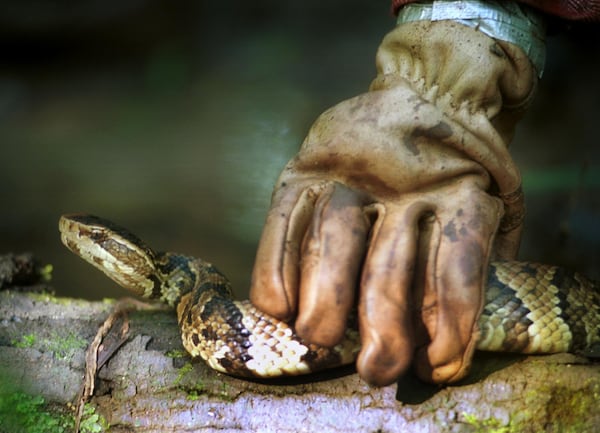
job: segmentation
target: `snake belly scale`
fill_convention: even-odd
[[[293,327],[258,310],[248,301],[237,301],[233,299],[229,280],[211,264],[200,259],[170,252],[156,253],[131,232],[107,220],[87,214],[70,214],[61,216],[59,223],[62,241],[70,250],[102,271],[117,283],[136,294],[151,299],[158,299],[176,309],[183,345],[193,357],[201,357],[215,370],[238,376],[262,378],[305,374],[354,362],[360,348],[359,337],[355,323],[349,323],[343,340],[336,347],[328,348],[306,343],[295,333]],[[596,284],[582,276],[554,266],[522,262],[493,262],[489,269],[484,308],[479,320],[480,336],[476,348],[480,350],[527,353],[579,352],[596,356],[600,346],[600,290]]]

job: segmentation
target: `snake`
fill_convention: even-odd
[[[305,341],[296,334],[292,323],[283,322],[255,308],[248,300],[238,301],[233,298],[230,282],[214,265],[201,259],[172,252],[155,252],[133,233],[108,220],[88,214],[67,214],[60,217],[59,228],[63,244],[78,256],[99,269],[121,286],[142,297],[162,301],[176,310],[183,346],[192,357],[200,357],[213,369],[230,375],[253,378],[266,378],[301,375],[353,363],[360,350],[360,339],[355,319],[350,318],[342,341],[333,347],[322,347]],[[600,349],[600,285],[578,273],[557,266],[517,261],[492,261],[489,265],[483,310],[478,319],[479,333],[477,350],[529,354],[545,354],[568,352],[597,356]]]

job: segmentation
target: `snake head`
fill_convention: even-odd
[[[154,263],[155,253],[141,240],[127,230],[105,219],[93,215],[77,213],[61,215],[59,222],[59,229],[61,236],[61,240],[66,247],[78,256],[102,271],[110,278],[123,287],[141,296],[150,297],[155,289],[158,279]]]

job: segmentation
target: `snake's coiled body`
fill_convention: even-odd
[[[260,312],[247,301],[233,301],[229,282],[214,266],[202,260],[173,253],[155,253],[134,235],[108,221],[93,216],[77,214],[61,216],[59,226],[63,243],[72,251],[101,270],[122,286],[144,297],[160,300],[176,308],[184,347],[193,356],[200,356],[214,369],[230,374],[249,377],[269,377],[304,374],[353,362],[360,348],[355,324],[349,323],[344,340],[332,349],[304,343],[289,325]],[[490,267],[484,308],[479,320],[480,333],[477,348],[481,350],[528,353],[579,352],[596,355],[600,348],[600,291],[596,285],[581,275],[553,266],[519,262],[494,262]]]

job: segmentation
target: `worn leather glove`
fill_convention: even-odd
[[[523,214],[523,200],[519,173],[507,150],[515,124],[532,96],[537,77],[528,57],[515,45],[493,39],[476,30],[452,21],[416,21],[397,26],[383,41],[377,56],[378,74],[369,92],[348,100],[324,112],[314,124],[297,155],[286,166],[277,183],[257,254],[250,296],[254,305],[278,318],[294,322],[298,334],[310,342],[331,346],[342,339],[349,313],[357,302],[362,346],[357,363],[358,373],[373,386],[391,384],[413,363],[420,378],[437,383],[455,381],[466,375],[479,332],[476,323],[482,308],[482,292],[490,257],[512,258],[517,252]]]

